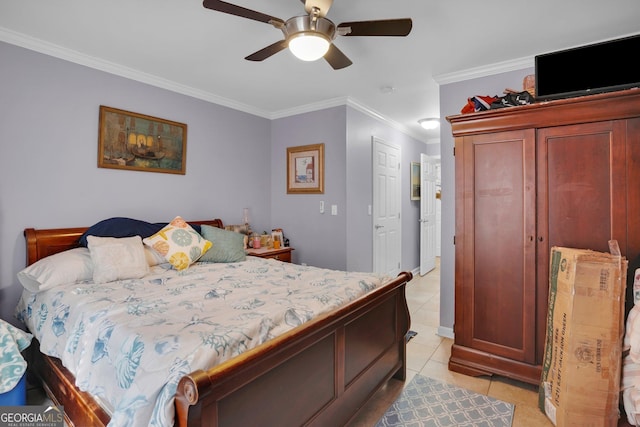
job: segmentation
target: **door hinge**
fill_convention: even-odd
[[[453,148],[453,155],[455,158],[455,145]]]
[[[454,234],[453,239],[453,243],[455,246],[456,242],[456,237]]]

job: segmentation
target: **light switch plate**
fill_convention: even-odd
[[[338,209],[337,205],[331,205],[331,215],[337,215],[338,213]]]

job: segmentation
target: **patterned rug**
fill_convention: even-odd
[[[377,423],[376,427],[400,426],[405,427],[511,427],[514,405],[503,401],[422,376],[416,375],[405,388],[400,396]]]

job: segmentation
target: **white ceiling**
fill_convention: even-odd
[[[282,38],[282,33],[271,25],[205,9],[200,0],[0,0],[0,40],[194,96],[264,117],[271,118],[347,103],[381,116],[397,127],[426,142],[440,136],[438,131],[426,132],[419,127],[417,120],[424,117],[439,117],[438,82],[456,81],[467,75],[489,74],[533,65],[533,57],[537,54],[635,34],[640,31],[640,0],[487,0],[336,0],[327,15],[337,26],[340,22],[410,17],[413,21],[413,31],[406,37],[338,37],[334,42],[354,63],[343,70],[333,70],[324,60],[308,63],[297,60],[285,50],[262,62],[245,61],[244,57]],[[286,20],[305,12],[300,0],[231,0],[235,4]],[[384,93],[384,87],[393,87],[392,93]]]

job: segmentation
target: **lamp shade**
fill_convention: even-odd
[[[323,57],[329,49],[330,42],[327,38],[317,33],[299,33],[294,35],[290,38],[288,47],[293,54],[298,58],[305,61],[314,61]]]

